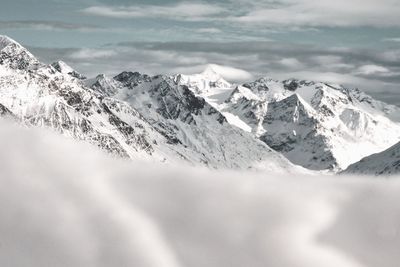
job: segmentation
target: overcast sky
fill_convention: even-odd
[[[236,80],[253,79],[264,76],[281,79],[290,77],[340,83],[360,88],[383,100],[400,105],[400,0],[254,0],[184,1],[161,0],[5,0],[1,2],[0,17],[0,33],[10,36],[26,46],[43,61],[49,62],[61,59],[89,77],[101,73],[114,74],[124,70],[138,71],[153,74],[191,73],[200,72],[208,64],[224,65],[244,70]]]

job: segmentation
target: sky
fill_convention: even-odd
[[[62,59],[80,72],[90,77],[103,73],[113,75],[125,70],[137,71],[149,74],[170,74],[183,73],[188,74],[201,72],[209,63],[240,69],[240,75],[232,81],[240,82],[266,76],[277,79],[295,78],[337,83],[359,88],[384,101],[400,105],[400,2],[396,0],[256,0],[252,1],[240,0],[199,1],[145,0],[5,0],[1,2],[0,17],[0,34],[8,35],[30,49],[40,59],[47,63]]]

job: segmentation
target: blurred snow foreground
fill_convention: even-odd
[[[0,126],[0,215],[0,266],[14,267],[77,266],[92,267],[110,266],[205,267],[216,266],[328,267],[367,266],[382,267],[397,266],[400,261],[400,206],[400,184],[396,179],[386,180],[380,179],[340,177],[286,177],[263,173],[213,172],[208,170],[140,163],[123,162],[108,158],[85,144],[78,144],[44,131],[23,129],[1,121]]]

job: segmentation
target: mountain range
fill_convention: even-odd
[[[50,64],[44,64],[17,42],[5,36],[0,36],[0,115],[8,117],[23,125],[48,128],[70,138],[93,144],[117,157],[205,166],[214,169],[224,168],[297,173],[313,171],[341,172],[349,166],[352,173],[362,173],[368,169],[374,169],[376,174],[398,172],[398,163],[375,166],[380,159],[385,163],[391,159],[400,157],[400,149],[394,145],[400,141],[400,108],[374,99],[360,90],[333,84],[293,79],[282,81],[265,78],[242,84],[236,84],[226,81],[211,64],[203,73],[192,75],[158,75],[152,76],[135,72],[126,71],[112,77],[102,74],[89,79],[61,61]],[[379,166],[388,170],[384,172],[378,170]]]

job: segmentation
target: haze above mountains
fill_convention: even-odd
[[[400,108],[376,100],[359,90],[321,82],[294,79],[279,81],[266,77],[240,84],[233,84],[225,80],[218,71],[218,66],[210,65],[203,73],[195,75],[151,76],[127,70],[113,77],[102,75],[88,79],[63,62],[57,62],[50,65],[42,63],[26,49],[10,38],[3,36],[0,40],[0,110],[2,115],[9,117],[24,125],[45,127],[72,138],[91,143],[118,157],[175,163],[182,163],[219,169],[250,169],[262,171],[301,173],[315,171],[339,172],[352,165],[349,170],[356,173],[391,174],[398,172],[400,160],[387,161],[400,157],[398,149],[385,150],[398,143],[400,135]],[[371,162],[385,161],[385,165],[374,166]],[[372,158],[363,158],[379,152]]]

